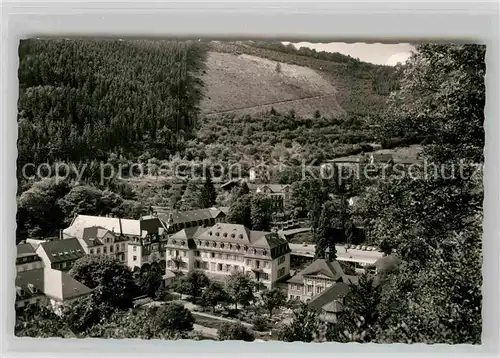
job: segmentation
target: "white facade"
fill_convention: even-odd
[[[304,302],[308,301],[314,297],[320,294],[329,287],[336,283],[335,281],[328,277],[323,275],[318,275],[314,276],[305,276],[302,284],[298,283],[288,283],[288,299],[298,299]]]
[[[273,287],[277,281],[289,275],[290,265],[290,250],[287,242],[275,233],[251,231],[240,225],[219,223],[210,228],[199,228],[192,230],[183,230],[169,237],[165,253],[166,265],[166,270],[186,272],[197,270],[203,271],[209,276],[217,276],[222,278],[236,272],[246,273],[252,278],[262,283],[268,287]]]
[[[233,253],[229,253],[222,251],[187,250],[171,249],[167,248],[166,251],[167,270],[175,271],[177,270],[185,273],[194,270],[200,270],[205,272],[210,275],[228,276],[235,272],[239,272],[248,273],[252,278],[257,279],[265,285],[271,287],[280,279],[288,275],[290,270],[290,253],[287,253],[273,260],[269,259],[260,259],[253,257],[247,257],[243,254]]]

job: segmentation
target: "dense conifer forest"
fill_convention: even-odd
[[[76,162],[92,159],[106,160],[112,152],[133,159],[148,150],[154,156],[164,157],[181,150],[184,139],[190,136],[198,118],[198,104],[202,94],[202,84],[196,74],[203,69],[205,51],[202,45],[194,42],[96,40],[26,40],[21,42],[19,49],[19,121],[18,164],[63,160]]]

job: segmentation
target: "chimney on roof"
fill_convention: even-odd
[[[173,213],[171,212],[170,211],[169,216],[167,223],[167,229],[169,229],[172,225],[173,227]]]
[[[119,234],[121,235],[123,234],[122,229],[122,225],[121,218],[118,218],[119,224]]]

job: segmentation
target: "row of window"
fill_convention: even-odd
[[[243,245],[230,243],[211,241],[205,241],[197,240],[196,243],[199,248],[203,246],[208,248],[228,250],[234,251],[238,251],[246,253],[250,251],[251,254],[256,255],[261,255],[265,256],[268,255],[268,251],[264,249],[249,248],[247,245]],[[183,246],[187,243],[181,239],[180,245]],[[177,244],[177,240],[172,240],[172,244]],[[218,232],[215,233],[218,234]],[[235,234],[230,234],[233,235]]]
[[[235,261],[244,262],[245,260],[243,256],[211,252],[205,252],[195,251],[195,257],[208,258],[212,258],[230,261]],[[262,266],[260,260],[246,259],[246,265],[258,268],[270,268],[272,264],[268,261],[262,261]],[[177,257],[181,256],[180,253],[182,253],[182,257],[186,257],[186,251],[170,250],[169,252],[170,256],[173,256]]]
[[[279,278],[285,275],[285,267],[283,267],[279,269],[278,272],[278,278]]]
[[[173,232],[183,230],[181,229],[187,228],[205,225],[215,225],[215,223],[223,222],[225,218],[219,218],[215,219],[211,218],[213,219],[207,219],[201,220],[175,224],[171,227]]]
[[[211,263],[203,261],[195,261],[195,268],[198,269],[206,270],[214,272],[235,272],[239,271],[241,272],[245,270],[242,266],[229,264],[215,263]],[[260,280],[270,280],[270,275],[266,272],[262,272],[258,274]]]
[[[296,284],[289,284],[289,289],[292,290],[298,291],[302,290],[302,285]]]
[[[52,266],[53,269],[67,269],[71,268],[72,265],[74,261],[65,261],[63,262],[57,263],[53,263]]]
[[[28,256],[17,258],[17,263],[21,263],[35,261],[39,260],[39,257],[35,255],[33,256]]]
[[[187,255],[187,251],[179,250],[169,250],[169,255],[172,257],[186,257]]]
[[[278,265],[280,265],[284,263],[285,261],[285,256],[282,256],[278,258]]]
[[[316,290],[315,294],[320,294],[324,289],[324,287],[320,286],[316,286]],[[307,287],[307,293],[313,293],[314,287],[313,285],[309,285],[305,286]]]
[[[125,251],[125,244],[123,243],[122,242],[121,246],[118,244],[114,245],[110,245],[109,247],[106,246],[102,247],[102,252],[103,254],[107,254],[108,252],[108,247],[109,249],[109,253],[124,251]],[[101,247],[96,247],[98,248],[90,248],[89,251],[90,254],[101,254]]]
[[[34,263],[30,263],[17,266],[17,271],[20,272],[27,271],[33,269],[41,268],[43,267],[43,263],[41,262],[36,262]]]

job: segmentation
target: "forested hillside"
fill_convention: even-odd
[[[81,161],[92,159],[106,160],[112,152],[132,159],[147,151],[154,156],[165,156],[182,149],[182,141],[191,134],[198,117],[198,106],[202,93],[202,84],[197,75],[204,65],[205,51],[202,45],[196,42],[93,40],[23,40],[19,47],[19,136],[18,147],[20,168],[25,163],[37,163],[56,160]]]
[[[100,161],[123,167],[124,177],[137,164],[147,165],[148,159],[155,163],[143,173],[158,176],[157,167],[168,162],[199,159],[228,163],[240,162],[245,168],[251,167],[255,160],[276,160],[291,166],[300,164],[303,160],[319,162],[336,157],[371,150],[370,144],[377,140],[372,125],[377,123],[390,90],[397,87],[394,81],[396,74],[392,68],[367,64],[343,55],[319,53],[274,43],[241,42],[81,40],[23,40],[19,46],[18,179],[18,239],[52,236],[71,219],[75,213],[137,217],[150,205],[169,205],[188,195],[169,183],[162,181],[146,186],[141,181],[101,180]],[[275,96],[300,95],[305,88],[310,96],[327,93],[334,102],[330,108],[341,108],[339,119],[318,109],[311,118],[303,118],[285,105],[249,115],[225,114],[213,117],[203,115],[200,108],[202,99],[208,96],[204,82],[208,50],[226,54],[247,54],[268,61],[281,62],[283,73],[298,66],[304,66],[300,76],[292,76],[272,86],[262,77],[256,81],[281,91]],[[50,163],[53,177],[40,181],[38,177],[29,180],[20,173],[26,163],[36,164],[24,173],[29,176],[36,173],[36,165]],[[64,182],[53,181],[54,168],[58,161],[73,165],[82,173],[71,172]],[[259,86],[247,87],[247,100],[270,95]],[[221,97],[221,102],[229,98],[230,93]],[[219,79],[229,74],[220,71]],[[273,66],[271,74],[279,78]],[[295,91],[282,91],[289,87]]]

